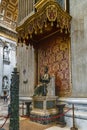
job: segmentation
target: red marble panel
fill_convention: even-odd
[[[38,48],[38,54],[39,58],[38,63],[40,71],[40,73],[43,73],[44,67],[46,64],[49,68],[49,71],[50,75],[55,75],[56,81],[56,95],[63,96],[67,96],[69,95],[71,91],[70,78],[70,60],[69,62],[70,57],[68,56],[70,56],[69,51],[70,53],[69,46],[70,42],[68,38],[66,41],[61,40],[64,38],[56,36],[54,36],[42,41],[43,42],[39,43]]]

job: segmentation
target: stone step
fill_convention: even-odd
[[[46,129],[44,130],[70,130],[70,128],[68,127],[64,127],[62,128],[58,126],[54,126]]]
[[[7,122],[6,119],[7,118],[1,117],[0,120],[0,126],[4,124],[5,120],[6,122],[7,124],[9,121],[9,119],[7,119]],[[0,130],[1,130],[1,129],[0,128]]]
[[[4,118],[5,117],[0,117],[0,120],[1,122]]]

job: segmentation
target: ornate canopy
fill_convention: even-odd
[[[43,1],[38,1],[35,6],[35,13],[26,19],[22,24],[18,26],[16,30],[17,30],[18,34],[18,43],[26,43],[27,46],[31,40],[32,41],[38,42],[49,35],[53,35],[51,34],[58,32],[59,34],[63,33],[65,34],[69,34],[70,32],[70,26],[71,16],[66,12],[62,9],[56,0],[41,0]]]

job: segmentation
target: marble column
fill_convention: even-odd
[[[19,0],[18,5],[18,11],[19,13],[18,17],[18,21],[19,23],[22,19],[22,6],[21,8],[22,4],[22,0]]]
[[[0,95],[2,95],[2,83],[3,71],[3,47],[0,42]]]
[[[30,2],[29,8],[30,12],[29,12],[30,14],[33,10],[32,5],[32,0],[28,1]]]
[[[19,18],[18,21],[19,23],[27,16],[33,11],[34,1],[36,0],[19,0],[18,5]]]
[[[26,1],[25,6],[25,10],[26,8],[25,13],[27,17],[27,9],[28,3]]]
[[[22,73],[21,75],[22,64],[22,49],[21,42],[18,47],[17,45],[17,66],[19,73],[20,82],[19,83],[19,87],[20,97],[22,93],[22,81],[21,83],[22,79]]]
[[[27,59],[26,61],[26,45],[24,43],[22,50],[23,48],[22,52],[23,50],[22,55],[22,82],[23,92],[25,95],[26,91],[26,82],[25,84],[26,80],[26,71],[27,73],[26,63]]]
[[[80,0],[78,1],[70,1],[70,13],[72,17],[71,32],[71,47],[72,63],[72,96],[75,97],[87,97],[87,76],[86,78],[87,72],[87,9],[86,4],[87,6],[87,2],[86,0],[82,1]],[[73,9],[74,7],[74,11]]]
[[[33,50],[31,50],[32,52],[32,90],[31,91],[33,95],[35,85],[35,81],[36,73],[36,69],[35,56],[35,51],[33,47],[33,45],[31,49]]]

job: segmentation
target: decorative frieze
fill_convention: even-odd
[[[0,33],[2,33],[9,36],[10,37],[11,37],[15,39],[17,39],[17,32],[15,31],[11,31],[13,30],[8,29],[5,27],[0,26]]]

